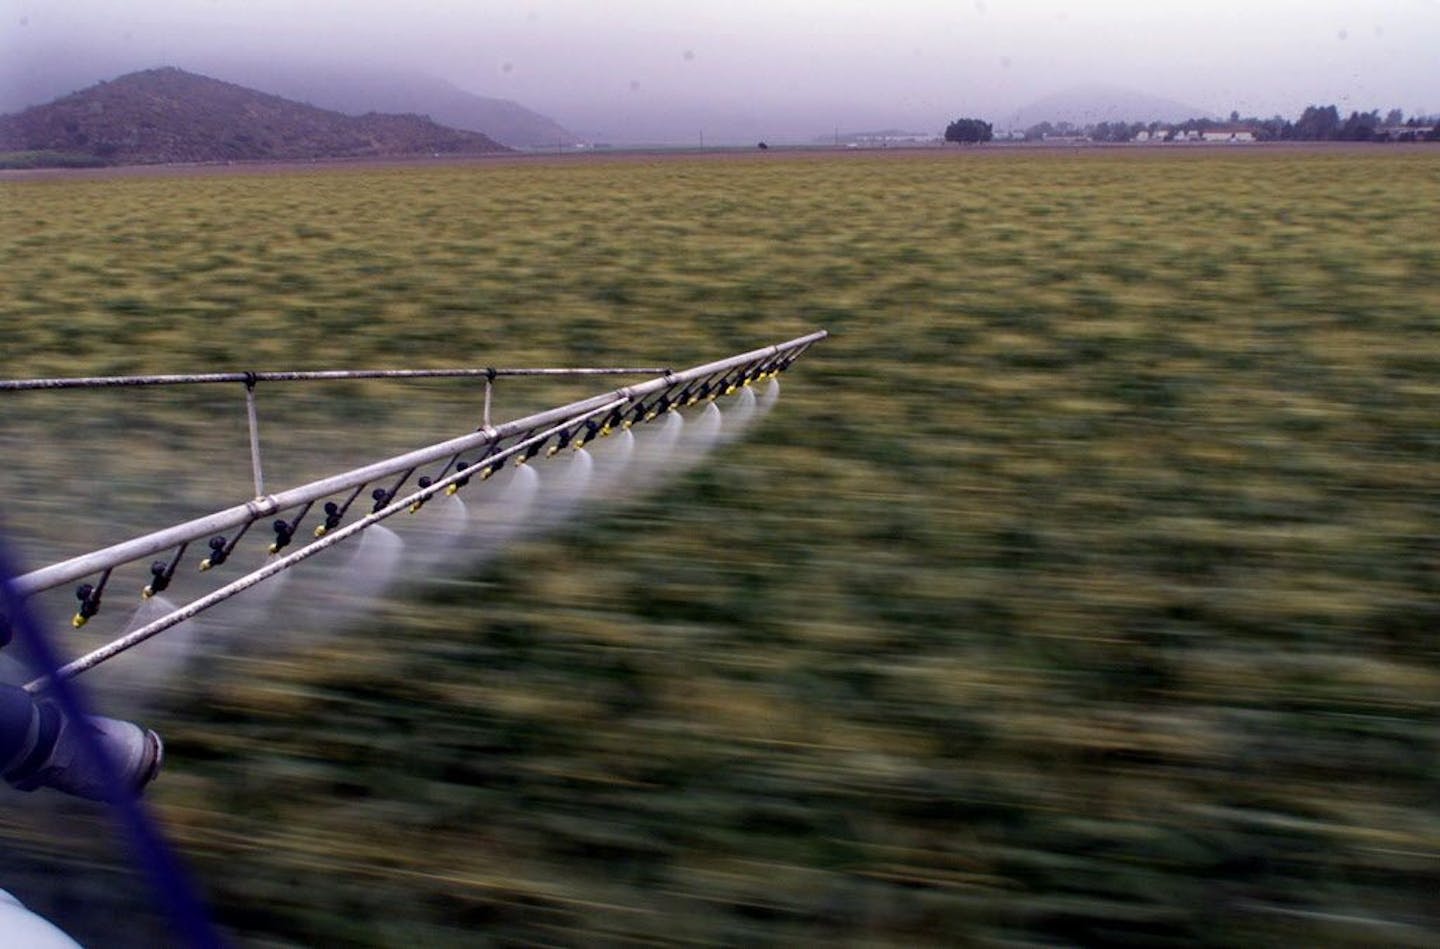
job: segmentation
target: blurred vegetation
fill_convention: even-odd
[[[0,170],[14,170],[44,168],[86,168],[103,166],[106,162],[99,157],[86,153],[43,150],[29,151],[0,151]]]
[[[1440,425],[1440,154],[1248,152],[1156,156],[1111,152],[663,161],[1,184],[7,285],[0,376],[338,366],[698,362],[823,326],[834,334],[787,374],[779,406],[752,436],[643,503],[582,518],[565,535],[518,545],[491,569],[393,599],[367,626],[321,642],[211,656],[165,692],[145,719],[168,738],[168,767],[152,796],[227,928],[252,944],[396,945],[705,943],[1434,945],[1440,938]],[[167,472],[166,494],[205,494],[218,462],[172,476],[206,431],[184,396],[150,406],[87,395],[85,419],[6,404],[3,449],[32,466],[78,452],[54,477],[75,506],[125,491],[94,477],[102,463]],[[406,437],[430,407],[417,399],[363,416],[375,439]],[[32,495],[10,473],[5,516],[30,535]],[[358,423],[336,394],[318,440]],[[88,810],[67,818],[71,839],[105,818]],[[265,410],[298,425],[313,403]]]

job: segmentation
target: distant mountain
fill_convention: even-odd
[[[511,148],[554,148],[558,145],[572,146],[581,139],[549,118],[510,100],[484,97],[467,92],[450,83],[422,73],[346,66],[253,64],[239,63],[231,65],[217,64],[213,72],[251,87],[322,108],[355,115],[371,112],[423,114],[448,127],[480,132]]]
[[[1205,110],[1183,103],[1118,87],[1096,86],[1081,86],[1045,97],[1009,113],[998,114],[991,120],[997,130],[1023,130],[1044,121],[1052,123],[1067,122],[1081,127],[1102,122],[1182,122],[1190,119],[1212,117]]]
[[[0,151],[37,151],[93,155],[108,162],[130,164],[232,160],[276,160],[321,158],[493,153],[508,149],[483,134],[447,128],[419,115],[369,114],[356,117],[313,107],[208,77],[169,67],[132,73],[0,119]]]

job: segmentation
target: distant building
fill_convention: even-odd
[[[900,132],[886,132],[860,134],[854,137],[854,142],[859,145],[865,147],[909,146],[935,143],[941,140],[932,134]]]
[[[1426,141],[1434,133],[1435,125],[1386,125],[1377,127],[1374,131],[1372,140],[1380,142],[1409,142]]]
[[[1202,133],[1202,140],[1208,143],[1228,143],[1232,144],[1245,143],[1252,143],[1257,140],[1254,131],[1248,128],[1231,127],[1208,130]]]

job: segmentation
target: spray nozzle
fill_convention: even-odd
[[[227,539],[223,536],[216,536],[211,538],[208,545],[212,553],[199,564],[199,570],[207,571],[226,562],[230,553],[227,547]]]
[[[85,582],[76,588],[75,595],[81,604],[72,620],[73,627],[79,628],[85,625],[88,620],[98,613],[101,603],[102,588]]]
[[[372,513],[377,513],[385,507],[390,501],[392,497],[392,492],[384,488],[376,488],[371,493],[371,497],[374,502],[372,509]]]
[[[344,514],[343,510],[335,501],[327,501],[322,508],[326,516],[324,522],[316,527],[313,535],[318,538],[323,536],[329,531],[339,526]]]
[[[171,579],[169,565],[163,561],[157,560],[150,565],[151,580],[142,590],[142,597],[148,599],[168,588]]]
[[[293,538],[295,527],[283,519],[276,519],[272,525],[275,535],[275,539],[268,549],[271,554],[275,554],[289,545]]]
[[[573,446],[576,451],[583,448],[587,443],[595,438],[600,432],[600,425],[591,419],[585,422],[577,432],[577,437],[573,441]]]
[[[429,498],[425,498],[416,501],[411,504],[408,510],[412,514],[418,512],[424,505]],[[433,484],[433,480],[428,476],[422,476],[417,479],[417,484],[419,488],[424,489],[429,487]]]
[[[503,468],[506,459],[503,457],[490,462],[483,467],[480,472],[481,481],[488,480],[494,473]]]
[[[446,488],[447,495],[454,495],[462,487],[469,483],[469,476],[461,478]],[[470,463],[463,460],[456,461],[456,468],[457,472],[466,470],[470,467]]]
[[[623,425],[624,413],[623,408],[616,408],[606,417],[600,428],[600,434],[602,437],[610,435],[615,428]]]
[[[181,544],[168,564],[161,560],[153,561],[150,566],[151,580],[141,591],[142,598],[148,600],[168,587],[188,546],[187,542]]]

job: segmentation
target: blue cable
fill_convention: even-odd
[[[133,857],[149,880],[155,897],[171,921],[177,940],[199,949],[219,949],[223,944],[205,909],[171,848],[166,844],[154,818],[150,816],[138,796],[124,787],[112,757],[89,729],[76,729],[86,754],[92,757],[107,784],[120,792],[110,796],[133,852]],[[57,675],[62,663],[22,598],[12,592],[10,580],[21,575],[5,546],[0,531],[0,611],[9,619],[15,638],[26,646],[41,672],[50,679],[49,692],[67,718],[76,723],[88,719],[85,700],[76,684]]]

